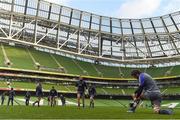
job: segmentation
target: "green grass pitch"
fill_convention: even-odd
[[[125,107],[120,104],[123,104],[127,106],[128,106],[129,101],[127,100],[107,100],[97,99],[95,102],[95,108],[89,108],[89,101],[87,98],[85,102],[87,107],[83,108],[77,108],[77,105],[73,104],[73,105],[68,104],[65,106],[57,106],[53,107],[47,106],[47,101],[44,100],[44,102],[43,106],[37,107],[38,106],[33,107],[32,104],[29,106],[24,106],[24,102],[18,100],[19,98],[23,99],[23,97],[16,96],[16,101],[17,101],[22,105],[17,105],[16,102],[14,106],[6,106],[7,102],[7,98],[6,97],[5,105],[1,106],[0,107],[0,119],[180,119],[180,105],[177,106],[174,110],[174,114],[172,115],[161,115],[153,113],[153,112],[152,108],[148,107],[148,108],[143,107],[139,107],[135,113],[127,113],[128,107]],[[74,98],[66,98],[67,101],[76,103],[76,99]],[[180,102],[177,100],[175,101],[163,101],[162,105],[163,104]],[[144,104],[150,104],[149,101],[144,101]],[[31,101],[35,101],[36,98],[32,97]]]
[[[106,107],[100,106],[93,109],[87,108],[82,108],[78,109],[77,107],[73,106],[67,106],[63,107],[57,106],[53,108],[52,108],[48,106],[35,107],[29,106],[30,107],[20,106],[12,106],[14,107],[1,106],[0,109],[0,118],[3,119],[49,119],[177,119],[179,118],[180,120],[180,111],[179,109],[175,109],[174,112],[176,112],[172,115],[162,115],[156,114],[152,112],[152,109],[148,109],[142,108],[137,110],[136,113],[129,113],[125,112],[128,110],[126,108],[114,107]]]

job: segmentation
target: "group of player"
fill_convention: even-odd
[[[50,91],[48,96],[46,100],[48,101],[48,106],[49,104],[52,108],[53,107],[57,105],[57,99],[60,98],[62,105],[63,106],[65,106],[66,102],[66,99],[65,98],[61,93],[59,97],[58,95],[58,92],[57,91],[54,87],[53,85],[52,88]],[[42,96],[44,96],[43,89],[42,88],[42,84],[40,83],[39,82],[36,88],[36,95],[37,99],[33,104],[34,107],[37,103],[38,108],[40,106],[40,102],[43,97],[44,99],[46,98]]]
[[[131,76],[138,80],[139,84],[139,86],[132,96],[134,102],[130,103],[130,107],[128,111],[126,112],[135,112],[135,111],[137,107],[140,102],[140,100],[145,98],[150,100],[153,108],[154,112],[160,114],[171,114],[174,112],[170,109],[161,109],[161,105],[162,97],[160,90],[157,85],[156,83],[150,75],[146,73],[144,73],[138,70],[134,70],[131,72]],[[84,109],[85,105],[85,98],[87,94],[87,90],[88,91],[90,100],[90,107],[94,108],[94,98],[96,94],[96,90],[94,85],[90,85],[88,89],[88,87],[84,79],[80,76],[79,79],[76,84],[77,90],[77,100],[78,108],[80,108],[80,99],[82,99],[82,106]],[[57,91],[53,86],[49,93],[48,99],[48,104],[52,106],[55,106],[56,104],[56,100],[58,97],[58,93]],[[43,97],[43,91],[41,83],[38,83],[37,87],[36,88],[36,92],[37,100],[33,103],[33,107],[36,103],[39,107],[40,106],[40,102]],[[10,91],[8,91],[9,100],[8,98],[8,105],[9,105],[11,101],[12,106],[13,104],[15,93],[13,89],[12,87]],[[28,105],[29,105],[29,101],[31,96],[29,91],[28,93],[28,90],[25,96],[25,104]],[[66,104],[65,97],[61,95],[60,94],[60,98],[63,106],[64,105]],[[1,105],[3,105],[5,98],[5,92],[4,92],[1,97],[1,101],[2,99]]]
[[[7,105],[9,106],[11,102],[12,107],[13,106],[15,101],[19,106],[20,104],[20,103],[14,99],[16,95],[14,89],[12,88],[10,88],[10,90],[3,92],[1,96],[1,105],[4,105],[4,102],[6,98],[6,96],[8,96],[8,100]],[[53,87],[55,86],[53,86],[49,93],[49,95],[47,99],[48,103],[48,105],[55,106],[56,104],[56,99],[58,98],[58,94],[55,88]],[[44,99],[46,98],[42,96],[45,94],[43,94],[42,87],[41,83],[38,83],[36,88],[36,92],[37,100],[33,103],[33,107],[36,103],[39,107],[40,105],[40,101],[43,97]],[[30,101],[31,97],[31,93],[28,91],[27,91],[24,97],[25,101],[25,105],[28,106],[29,106]],[[65,105],[65,97],[61,94],[59,97],[61,101],[63,106]]]
[[[94,108],[94,98],[96,94],[96,90],[94,85],[90,85],[88,89],[88,87],[85,81],[82,77],[79,77],[79,80],[77,81],[75,86],[77,87],[77,103],[79,108],[80,106],[80,100],[82,97],[82,107],[85,107],[85,96],[89,95],[90,101],[90,107]],[[32,105],[35,106],[36,104],[39,108],[40,104],[40,102],[42,98],[48,101],[48,106],[49,104],[52,108],[53,107],[57,105],[57,99],[60,98],[63,107],[64,106],[66,105],[66,100],[65,98],[61,93],[58,97],[58,93],[56,89],[55,89],[53,85],[52,88],[49,92],[47,99],[44,96],[42,85],[41,83],[37,83],[35,95],[36,95],[37,99]],[[9,86],[11,84],[8,84],[8,86],[10,89],[11,90],[2,93],[1,98],[1,105],[3,105],[5,100],[5,97],[7,94],[8,98],[8,106],[10,105],[10,101],[12,106],[15,105],[12,103],[17,102],[15,103],[19,104],[14,98],[16,94],[15,93],[14,89]],[[27,91],[24,97],[25,101],[25,105],[28,106],[29,106],[30,101],[31,97],[31,93],[28,91]]]
[[[130,107],[128,111],[126,112],[132,112],[134,113],[136,109],[140,102],[140,100],[145,99],[149,99],[151,102],[154,112],[160,114],[164,114],[169,115],[173,114],[173,110],[171,109],[161,109],[162,96],[159,88],[156,83],[150,75],[146,73],[142,72],[138,70],[134,70],[131,72],[131,76],[138,80],[139,86],[132,96],[134,102],[130,103]],[[80,107],[80,98],[82,98],[82,106],[84,107],[85,103],[84,105],[85,92],[87,88],[86,82],[84,81],[82,77],[79,77],[79,80],[76,85],[77,89],[77,93],[78,107]],[[94,86],[90,86],[88,92],[89,90],[90,102],[90,106],[94,107],[94,97],[96,93],[95,87]]]
[[[89,87],[89,89],[85,81],[84,79],[83,81],[83,79],[80,75],[79,80],[76,84],[77,90],[77,99],[79,109],[80,107],[80,102],[81,104],[80,99],[82,99],[82,106],[84,109],[85,105],[85,97],[87,94],[88,91],[88,94],[90,101],[89,107],[92,108],[94,108],[94,98],[96,94],[96,90],[95,85],[91,84]]]
[[[76,85],[77,91],[77,100],[78,108],[80,108],[80,103],[81,105],[80,99],[82,99],[82,106],[84,109],[85,105],[85,98],[87,94],[89,96],[90,100],[90,104],[89,106],[90,108],[94,108],[94,98],[96,94],[96,90],[94,85],[90,85],[88,89],[88,87],[85,81],[80,75],[78,82],[77,80],[75,87]],[[48,105],[53,106],[55,106],[57,104],[56,99],[58,98],[58,93],[57,91],[53,86],[49,93],[48,100],[47,98],[48,104]],[[37,87],[36,88],[36,92],[37,100],[33,103],[33,107],[36,103],[39,107],[40,106],[40,102],[43,96],[43,92],[41,83],[38,83]],[[60,97],[62,104],[63,107],[66,103],[65,97],[61,94],[59,97]],[[27,100],[29,100],[29,99],[26,95]],[[88,91],[88,94],[87,93]]]
[[[2,93],[1,98],[1,105],[5,104],[4,103],[6,94],[8,94],[8,101],[7,105],[9,106],[11,101],[11,105],[13,105],[14,100],[15,92],[13,88],[10,89],[10,90]]]

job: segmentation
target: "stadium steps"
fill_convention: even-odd
[[[4,47],[1,43],[0,57],[1,55],[0,60],[0,65],[4,67],[5,65],[6,67],[5,62],[5,61],[9,61],[10,63],[10,61],[7,56],[7,55],[4,49]]]
[[[72,59],[72,60],[77,66],[78,68],[79,66],[79,70],[80,68],[82,72],[84,76],[85,75],[89,76],[88,72],[84,69],[83,70],[83,66],[82,68],[81,66],[77,61],[77,60]],[[88,67],[87,65],[86,67]]]
[[[36,61],[37,62],[42,66],[49,68],[58,69],[58,65],[56,64],[52,58],[52,57],[49,56],[49,53],[44,52],[33,49],[29,49],[30,52]]]
[[[4,59],[2,49],[0,47],[0,65],[1,67],[4,66]]]
[[[67,89],[67,85],[66,85],[61,84],[56,87],[57,88],[61,91],[71,91],[68,87]]]
[[[171,72],[171,75],[180,75],[180,65],[176,65],[178,66],[174,66]]]
[[[26,49],[27,51],[34,64],[34,66],[37,70],[37,65],[40,65],[35,59],[27,47]]]
[[[125,89],[121,89],[123,95],[126,95],[125,91],[123,90]]]
[[[65,85],[65,89],[70,92],[72,92],[71,89],[70,89],[66,86]]]
[[[17,46],[3,45],[6,54],[8,59],[13,63],[11,68],[27,69],[32,70],[36,69],[34,66],[35,62],[39,62],[41,66],[45,66],[51,68],[57,69],[61,66],[66,69],[66,72],[70,74],[83,75],[87,75],[82,71],[87,71],[88,75],[93,76],[100,77],[99,73],[102,73],[103,77],[107,77],[118,78],[122,77],[119,73],[123,73],[123,78],[129,78],[131,77],[130,72],[131,74],[132,69],[138,69],[136,68],[120,67],[104,66],[106,65],[95,64],[78,60],[75,60],[75,59],[62,56],[48,53],[35,50],[36,49],[28,49],[32,55],[33,57],[29,54],[26,48]],[[153,67],[145,69],[146,68],[139,68],[139,70],[144,71],[145,71],[153,77],[159,77],[176,75],[180,75],[180,65],[172,67]],[[2,47],[0,50],[0,66],[4,66],[4,57]],[[168,75],[167,74],[168,71],[171,71]]]
[[[123,93],[121,88],[102,88],[109,94],[125,94]],[[124,90],[124,92],[125,92],[125,91]]]
[[[103,77],[110,77],[115,78],[119,78],[119,72],[118,67],[105,66],[101,65],[95,65],[98,70],[103,74]]]
[[[119,73],[119,77],[123,78],[124,77],[124,73],[122,72],[121,67],[118,67]]]
[[[76,64],[77,62],[80,67],[81,65],[81,68],[84,68],[82,69],[88,72],[88,75],[93,76],[98,76],[98,74],[97,70],[93,67],[91,63],[81,61],[77,60],[76,59]]]
[[[101,88],[101,90],[104,94],[108,94],[108,92],[103,88]]]
[[[91,64],[92,66],[95,70],[96,72],[97,73],[93,75],[96,75],[97,74],[97,76],[102,77],[103,77],[103,74],[97,69],[99,68],[95,68],[97,67],[92,63]]]
[[[65,73],[67,73],[67,70],[56,60],[57,59],[53,56],[54,55],[49,53],[52,58],[58,66],[59,70],[60,69]]]
[[[132,71],[132,68],[125,67],[123,68],[123,67],[120,67],[122,73],[123,73],[123,76],[122,76],[123,78],[131,78],[131,71]],[[120,71],[118,70],[118,71]],[[119,69],[119,68],[118,68]]]
[[[103,89],[102,91],[102,87],[97,87],[96,90],[97,94],[106,94],[106,93]],[[104,89],[105,89],[105,88],[104,87]]]
[[[62,65],[63,65],[63,67],[68,71],[66,72],[70,74],[83,75],[83,73],[81,69],[72,61],[72,58],[64,57],[65,56],[54,55],[54,56],[58,62]]]
[[[69,86],[66,86],[71,92],[74,91],[72,92],[76,91],[76,87],[72,85],[67,85]]]
[[[126,95],[132,95],[136,89],[137,88],[124,88],[126,89],[122,89],[125,91]]]
[[[166,71],[164,76],[168,76],[172,74],[172,70],[174,69],[174,66],[171,67]]]
[[[55,62],[58,66],[58,67],[62,67],[62,66],[56,59],[53,55],[49,53],[49,54],[51,57]]]
[[[171,68],[169,67],[155,67],[151,68],[147,68],[146,72],[152,76],[153,77],[161,77],[165,76],[166,72]]]
[[[33,63],[33,62],[25,49],[25,48],[10,46],[5,45],[4,48],[8,57],[12,63],[11,67],[13,68],[28,69],[35,69]]]

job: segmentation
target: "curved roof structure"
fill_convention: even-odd
[[[137,19],[121,19],[97,15],[95,14],[67,7],[51,3],[41,0],[0,0],[0,37],[1,41],[11,41],[40,47],[63,52],[66,53],[81,56],[92,59],[96,59],[100,60],[116,62],[129,63],[157,64],[162,62],[177,61],[179,60],[180,48],[180,12],[177,12],[157,17]]]

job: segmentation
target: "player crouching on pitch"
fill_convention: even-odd
[[[134,70],[131,72],[131,76],[137,79],[139,83],[139,87],[138,88],[135,92],[133,96],[134,103],[130,104],[130,108],[128,112],[135,112],[136,108],[137,107],[139,103],[141,98],[146,98],[150,100],[153,107],[154,112],[160,114],[171,114],[173,113],[172,110],[168,109],[167,110],[163,110],[160,108],[161,102],[161,95],[160,90],[157,85],[155,81],[153,80],[151,76],[146,73],[143,73],[138,70]]]

